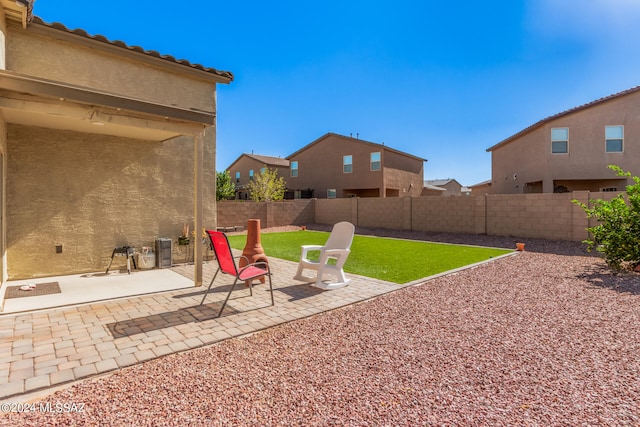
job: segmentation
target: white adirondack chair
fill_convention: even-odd
[[[313,286],[327,290],[337,289],[347,285],[351,281],[347,279],[343,270],[343,266],[349,256],[355,230],[355,226],[348,222],[340,222],[335,224],[329,237],[324,246],[312,245],[303,245],[301,248],[301,256],[297,272],[293,279],[309,283],[313,283]],[[313,261],[307,258],[310,251],[319,251],[320,253],[318,261]],[[316,276],[312,277],[304,276],[302,272],[306,269],[316,271]],[[329,281],[329,277],[334,277],[336,281]],[[330,259],[336,261],[330,263]]]

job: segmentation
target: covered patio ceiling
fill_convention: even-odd
[[[0,74],[0,106],[6,122],[25,125],[123,137],[153,141],[161,141],[184,135],[198,136],[206,127],[215,124],[215,113],[194,110],[152,103],[141,100],[33,77],[2,70]]]

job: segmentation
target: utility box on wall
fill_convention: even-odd
[[[172,240],[168,238],[160,238],[156,240],[156,262],[157,268],[170,268],[172,265]]]

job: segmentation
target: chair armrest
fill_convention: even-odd
[[[319,262],[324,263],[328,258],[332,258],[336,259],[345,258],[350,254],[350,250],[346,249],[330,249],[322,251]]]
[[[267,271],[271,271],[270,270],[268,262],[262,261],[260,261],[247,265],[261,268]]]
[[[310,251],[322,251],[324,248],[324,246],[316,245],[302,245],[301,248],[301,259],[306,259],[307,253]]]
[[[248,264],[238,269],[238,270],[241,275],[243,271],[252,267],[256,267],[260,269],[265,271],[264,275],[269,275],[271,274],[270,269],[268,262],[263,261],[259,261],[254,263]]]
[[[322,252],[319,261],[321,265],[327,264],[329,259],[333,259],[336,261],[335,268],[341,269],[347,259],[349,254],[350,254],[350,250],[346,249],[330,249]]]
[[[350,250],[348,249],[328,249],[324,251],[324,254],[326,254],[329,256],[337,256],[346,254],[347,256],[350,252]]]
[[[237,269],[241,270],[247,267],[253,266],[258,267],[263,267],[261,266],[267,267],[263,269],[269,270],[269,266],[268,262],[264,261],[258,261],[254,263],[251,263],[248,257],[244,255],[241,255],[233,258],[238,259],[244,259],[247,263],[243,266]]]

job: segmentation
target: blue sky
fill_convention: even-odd
[[[154,0],[104,1],[36,0],[34,13],[48,23],[59,22],[72,29],[80,28],[88,32],[214,68],[234,72],[234,83],[218,86],[218,153],[216,170],[223,170],[243,152],[285,157],[328,132],[356,136],[425,158],[425,179],[453,178],[469,186],[491,178],[491,160],[487,148],[545,117],[640,84],[640,55],[636,55],[640,38],[640,0],[489,0],[485,1],[377,0],[274,1],[180,2]]]

